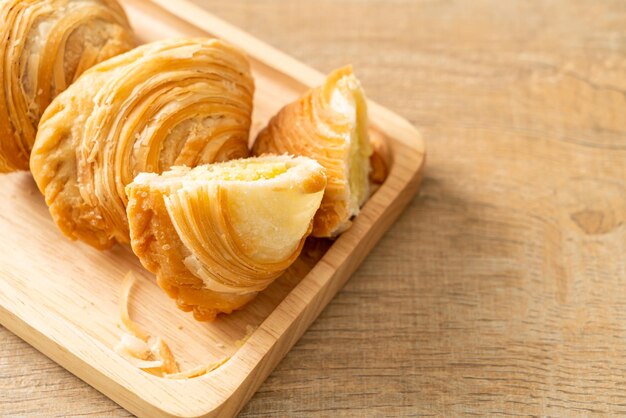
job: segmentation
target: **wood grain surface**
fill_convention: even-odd
[[[534,0],[528,1],[470,0],[260,0],[194,0],[211,11],[324,72],[352,61],[371,98],[403,115],[420,128],[427,141],[429,159],[422,191],[345,287],[282,362],[242,412],[242,416],[528,415],[579,416],[626,414],[626,303],[623,296],[626,278],[626,3],[621,0]],[[128,413],[5,330],[0,328],[0,416],[127,416]]]

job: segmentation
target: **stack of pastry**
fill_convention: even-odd
[[[219,314],[241,308],[283,273],[294,262],[308,236],[335,238],[349,227],[370,193],[370,179],[381,181],[386,169],[381,142],[374,139],[370,146],[365,95],[350,66],[333,72],[326,81],[280,111],[254,141],[251,158],[248,147],[254,88],[250,65],[245,55],[235,47],[217,39],[187,39],[165,40],[131,49],[134,38],[120,6],[113,0],[34,0],[26,2],[4,0],[0,5],[2,15],[0,69],[0,135],[0,170],[7,171],[29,167],[59,229],[68,237],[104,250],[117,243],[129,243],[145,267],[156,275],[159,286],[175,299],[181,310],[192,311],[197,320],[212,320]]]
[[[56,223],[68,237],[81,240],[103,250],[117,242],[127,243],[129,239],[125,188],[140,172],[161,172],[175,165],[192,166],[248,156],[248,133],[251,121],[254,84],[247,59],[240,51],[222,41],[201,39],[165,41],[144,45],[93,67],[53,101],[43,115],[30,161],[30,168]]]

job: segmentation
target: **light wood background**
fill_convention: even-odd
[[[194,0],[212,12],[325,72],[351,61],[372,98],[404,116],[420,128],[428,144],[428,163],[423,190],[350,281],[255,395],[241,415],[337,416],[428,415],[532,415],[577,416],[626,414],[626,22],[626,3],[622,0],[368,0]],[[0,416],[128,416],[127,412],[0,327]]]

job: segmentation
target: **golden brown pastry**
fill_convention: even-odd
[[[146,268],[157,275],[158,284],[173,298],[182,310],[192,311],[197,320],[212,320],[220,312],[229,313],[245,304],[273,281],[294,262],[311,230],[313,217],[320,204],[326,184],[324,169],[310,158],[281,155],[236,160],[223,163],[199,166],[195,168],[175,167],[161,175],[149,173],[140,174],[126,188],[129,199],[127,210],[130,227],[132,249]]]
[[[0,172],[28,169],[29,157],[41,115],[52,100],[88,68],[111,57],[127,51],[135,46],[134,36],[122,9],[116,0],[0,0]]]
[[[39,188],[44,194],[54,221],[67,236],[103,249],[110,247],[115,241],[129,242],[125,187],[140,172],[161,172],[174,165],[192,166],[247,156],[254,86],[247,58],[237,49],[220,40],[210,39],[181,39],[163,41],[145,45],[95,66],[53,101],[43,116],[31,157],[31,170]]]
[[[310,157],[317,160],[327,171],[328,184],[320,209],[315,217],[312,235],[318,237],[333,237],[346,230],[351,224],[350,218],[359,213],[359,209],[369,195],[370,149],[368,134],[367,107],[363,91],[351,68],[346,67],[331,73],[323,85],[309,91],[299,100],[284,107],[258,135],[253,148],[254,156],[269,153],[280,154],[285,153]]]

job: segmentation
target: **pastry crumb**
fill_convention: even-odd
[[[114,350],[134,366],[146,372],[158,377],[170,379],[189,379],[202,376],[220,367],[232,357],[227,356],[218,361],[205,366],[201,366],[185,371],[181,371],[172,352],[166,342],[159,337],[154,337],[150,335],[131,319],[128,311],[130,292],[135,282],[135,277],[129,270],[123,282],[119,307],[120,311],[120,322],[116,326],[123,331],[119,341]],[[183,325],[177,325],[178,330],[183,330]]]

